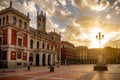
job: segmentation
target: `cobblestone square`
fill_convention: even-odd
[[[2,69],[0,69],[0,80],[120,80],[120,76],[119,78],[120,73],[120,69],[119,67],[120,65],[115,65],[111,64],[113,65],[108,65],[108,71],[93,71],[93,65],[77,65],[65,66],[55,67],[55,71],[54,72],[50,72],[48,67],[31,67],[31,70],[29,71],[28,72],[27,68],[23,68],[15,69],[15,72],[5,72],[7,73],[2,72]]]

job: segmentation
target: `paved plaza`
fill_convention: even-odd
[[[48,67],[47,66],[45,67],[32,67],[30,71],[26,70],[28,69],[26,68],[15,69],[15,72],[5,72],[7,73],[3,72],[2,68],[0,71],[0,80],[120,80],[120,65],[109,65],[108,68],[110,70],[106,71],[93,71],[93,65],[71,65],[69,66],[65,66],[55,67],[55,71],[54,72],[50,72]]]

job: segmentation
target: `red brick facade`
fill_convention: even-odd
[[[8,29],[4,29],[3,32],[3,45],[6,45],[7,43],[8,37],[7,39],[8,35]]]
[[[23,53],[23,60],[27,60],[27,53]]]
[[[12,45],[16,45],[17,33],[17,31],[13,29],[12,28],[12,32],[11,36],[12,34],[11,39],[11,43]]]
[[[11,60],[16,60],[16,51],[11,51]]]
[[[61,64],[65,65],[72,64],[76,64],[77,58],[76,53],[77,55],[76,49],[73,44],[66,41],[62,41],[61,44],[62,45],[61,48]]]
[[[7,51],[3,51],[2,60],[7,60]]]

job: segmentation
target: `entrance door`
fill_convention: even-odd
[[[45,65],[45,54],[43,54],[42,63],[44,67]]]
[[[51,63],[50,53],[48,56],[48,65],[52,65],[51,64],[50,61]]]
[[[36,66],[39,66],[39,54],[36,54]]]

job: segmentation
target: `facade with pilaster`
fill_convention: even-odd
[[[61,64],[64,65],[77,64],[77,50],[73,44],[67,41],[61,41]]]
[[[30,22],[29,13],[26,15],[25,15],[19,11],[12,7],[12,2],[10,2],[10,6],[7,8],[0,11],[0,67],[4,68],[6,68],[25,67],[29,65],[34,66],[40,66],[55,65],[56,63],[59,64],[60,62],[60,52],[61,54],[60,47],[61,38],[60,34],[59,34],[55,32],[46,32],[46,16],[41,10],[41,14],[37,13],[37,29],[30,27]]]
[[[88,63],[88,47],[86,46],[78,46],[77,48],[76,46],[77,52],[77,59],[79,64],[84,64]]]

